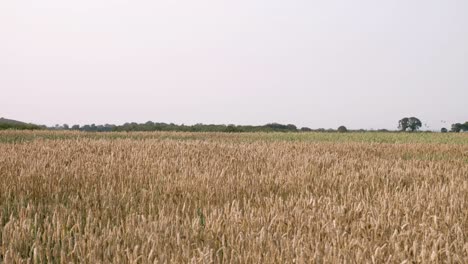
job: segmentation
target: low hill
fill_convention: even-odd
[[[19,125],[26,125],[28,124],[20,121],[10,119],[2,118],[4,117],[0,118],[0,124],[4,124]]]
[[[2,117],[1,119],[0,117],[0,130],[10,129],[17,130],[34,130],[41,129],[41,127],[37,125],[33,124],[29,124],[24,122],[19,121],[10,119],[7,119]]]

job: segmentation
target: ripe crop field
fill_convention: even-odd
[[[176,133],[169,132],[141,133],[19,132],[0,132],[0,262],[11,263],[293,263],[429,263],[433,262],[468,263],[468,134],[407,133],[300,133],[270,134]]]

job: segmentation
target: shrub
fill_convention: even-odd
[[[339,127],[338,128],[338,132],[343,133],[348,132],[347,128],[345,126],[341,126]]]

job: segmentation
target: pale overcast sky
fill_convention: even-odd
[[[390,0],[386,1],[364,0],[196,0],[40,0],[0,0],[0,117],[51,125],[56,124],[113,123],[157,121],[191,124],[204,123],[264,124],[269,122],[292,123],[300,126],[332,128],[345,125],[349,128],[396,128],[398,119],[405,116],[417,116],[433,130],[457,121],[468,121],[468,0]]]

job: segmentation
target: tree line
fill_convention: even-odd
[[[68,130],[92,132],[120,132],[143,131],[168,131],[191,132],[227,132],[231,133],[252,132],[338,132],[342,133],[350,131],[357,132],[396,132],[385,129],[371,130],[358,129],[360,130],[348,130],[345,126],[341,126],[336,129],[327,129],[321,128],[317,129],[313,129],[306,127],[299,128],[292,124],[287,124],[271,123],[264,125],[242,125],[204,124],[188,125],[147,121],[146,123],[126,123],[122,125],[107,124],[103,125],[90,124],[81,126],[77,125],[69,126],[68,124],[58,125],[51,127],[41,126],[32,124],[18,123],[0,123],[0,130],[12,129],[21,130],[37,130],[41,129],[56,130]],[[422,123],[417,117],[405,117],[398,121],[398,130],[404,132],[416,132],[422,127]],[[468,122],[463,123],[456,123],[451,126],[450,132],[455,132],[468,131]],[[448,128],[442,128],[440,132],[449,132]]]
[[[122,125],[115,125],[111,124],[99,125],[94,124],[81,126],[77,125],[69,126],[65,124],[61,126],[57,125],[48,129],[65,130],[70,130],[94,132],[109,132],[113,131],[120,132],[143,131],[168,131],[191,132],[228,132],[232,133],[241,132],[338,132],[343,133],[351,131],[354,132],[397,132],[385,129],[369,130],[362,129],[356,130],[349,130],[344,126],[340,126],[336,129],[327,129],[323,128],[313,129],[306,127],[299,128],[292,124],[287,124],[271,123],[264,125],[252,126],[254,125],[242,125],[204,124],[199,123],[194,125],[180,125],[172,123],[166,123],[149,121],[145,123],[126,123]],[[422,123],[417,117],[405,117],[398,121],[398,131],[405,132],[414,132],[420,130]],[[450,132],[455,132],[468,131],[468,121],[463,124],[457,123],[452,125]],[[449,132],[447,128],[442,128],[440,132]]]
[[[294,125],[290,124],[284,125],[285,124],[272,123],[260,126],[244,125],[201,124],[201,123],[193,125],[180,125],[172,123],[166,123],[149,121],[145,123],[126,123],[122,125],[111,125],[113,124],[97,125],[94,124],[81,126],[77,125],[69,126],[65,124],[61,126],[57,125],[49,129],[66,130],[71,130],[95,132],[108,132],[113,131],[120,132],[143,131],[169,131],[192,132],[287,132],[310,131],[314,131],[309,128],[303,128],[299,129]]]

